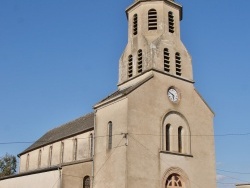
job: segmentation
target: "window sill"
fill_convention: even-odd
[[[188,157],[194,158],[193,157],[193,155],[181,153],[174,152],[166,151],[160,151],[160,153],[168,154],[181,156]]]

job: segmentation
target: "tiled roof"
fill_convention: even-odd
[[[45,134],[33,144],[21,153],[20,152],[19,156],[23,154],[38,148],[63,139],[83,132],[89,130],[94,129],[94,113],[90,113],[75,120],[58,127],[51,130]],[[153,75],[150,75],[150,76],[139,82],[133,85],[121,90],[118,90],[113,93],[99,102],[100,103],[97,103],[95,107],[101,104],[111,101],[116,98],[124,96],[135,90],[137,88],[152,78],[153,78]]]
[[[97,106],[102,103],[108,101],[109,101],[117,97],[121,96],[121,97],[126,95],[133,91],[140,86],[152,78],[153,78],[153,75],[150,75],[150,76],[146,78],[140,82],[137,83],[124,89],[115,91],[115,92],[105,98],[96,104],[95,106]]]
[[[131,86],[127,88],[122,90],[118,90],[114,92],[99,102],[98,103],[98,104],[110,99],[114,98],[120,95],[122,96],[127,94],[133,90],[134,88],[134,86]]]
[[[18,155],[21,155],[30,151],[36,149],[40,147],[51,143],[77,134],[94,128],[94,113],[91,113],[86,115],[67,123],[63,125],[58,127],[51,130],[45,134],[39,139],[29,147],[21,153]]]

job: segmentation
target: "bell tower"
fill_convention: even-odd
[[[127,82],[134,80],[144,74],[152,70],[158,71],[162,73],[179,79],[183,79],[189,81],[193,81],[191,58],[181,40],[180,35],[180,22],[182,19],[182,6],[176,3],[172,0],[136,0],[126,11],[128,22],[128,43],[120,59],[119,66],[119,80],[118,85],[122,87],[123,83],[128,86]]]
[[[118,90],[94,106],[95,112],[95,144],[93,176],[93,188],[202,188],[216,188],[214,137],[213,123],[214,113],[195,88],[193,79],[192,60],[180,37],[180,23],[182,19],[182,6],[172,0],[135,0],[133,4],[127,8],[126,13],[128,21],[128,42],[119,61],[119,71]]]

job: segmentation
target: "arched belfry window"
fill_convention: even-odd
[[[168,48],[164,48],[164,71],[169,72],[170,70],[170,54]]]
[[[128,78],[131,78],[133,75],[133,56],[131,55],[129,55],[128,60]]]
[[[181,127],[179,127],[178,130],[178,152],[182,153],[183,149],[183,144],[182,141],[183,143],[182,134],[183,128]]]
[[[138,31],[138,15],[136,14],[134,14],[133,19],[133,35],[137,35]]]
[[[89,176],[85,176],[83,180],[83,188],[90,188],[90,177]]]
[[[154,9],[150,9],[148,12],[148,30],[157,30],[157,11]]]
[[[167,124],[165,128],[165,130],[166,132],[165,131],[166,137],[166,151],[170,151],[170,124]]]
[[[181,58],[180,53],[177,52],[175,55],[176,69],[176,75],[181,76],[182,75],[181,66]]]
[[[167,188],[180,188],[184,187],[183,182],[181,180],[179,175],[177,174],[171,174],[167,179],[165,186]]]
[[[142,49],[138,50],[137,59],[138,57],[137,62],[137,72],[140,73],[141,73],[143,69],[142,64],[142,50],[140,50]]]
[[[173,12],[170,11],[168,14],[168,18],[169,30],[170,33],[174,33],[174,27],[175,29],[174,24],[174,17]]]
[[[111,149],[112,147],[112,131],[113,127],[112,122],[109,122],[108,125],[108,149]]]

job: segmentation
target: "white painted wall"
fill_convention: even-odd
[[[23,188],[53,188],[60,188],[60,183],[61,181],[60,176],[60,172],[59,170],[56,170],[52,171],[36,174],[24,176],[13,178],[2,180],[0,182],[0,188],[18,188],[16,187]]]

